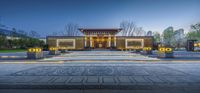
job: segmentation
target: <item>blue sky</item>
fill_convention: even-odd
[[[64,30],[64,25],[68,23],[78,23],[81,27],[94,28],[118,28],[121,21],[133,21],[139,26],[143,27],[147,31],[149,30],[162,32],[166,27],[172,26],[176,29],[183,28],[187,31],[190,25],[200,21],[200,0],[0,0],[0,9],[1,23],[6,25],[10,27],[14,27],[19,29],[28,30],[26,31],[32,30],[36,31],[44,36],[50,33]]]

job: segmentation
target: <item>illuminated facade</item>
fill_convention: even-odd
[[[57,47],[60,49],[76,50],[93,49],[122,49],[129,50],[142,49],[145,47],[152,47],[153,45],[153,37],[149,36],[117,36],[115,35],[121,31],[121,29],[88,29],[80,28],[82,29],[78,29],[85,35],[83,36],[48,36],[47,38],[47,42],[50,47]]]

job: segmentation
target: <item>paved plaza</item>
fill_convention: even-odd
[[[78,51],[74,52],[70,52],[66,54],[62,54],[61,56],[58,56],[50,58],[44,59],[46,61],[125,61],[146,60],[159,60],[159,59],[151,57],[140,55],[142,54],[138,54],[125,51]]]
[[[5,62],[0,63],[0,93],[7,92],[13,93],[17,91],[26,93],[27,92],[42,92],[38,89],[42,89],[45,93],[49,91],[46,89],[54,89],[50,92],[52,92],[75,93],[79,92],[86,93],[100,93],[104,92],[123,93],[162,93],[199,93],[200,89],[200,62],[196,61],[186,61],[182,60],[182,62],[170,61],[164,61],[164,62],[160,59],[143,55],[136,53],[117,51],[73,51],[73,52],[60,55],[54,57],[37,60],[35,60],[39,62],[31,63],[27,62],[21,63],[10,62],[4,63]],[[102,89],[99,92],[98,89]],[[51,61],[52,63],[47,62]]]

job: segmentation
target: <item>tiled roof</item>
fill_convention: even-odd
[[[80,31],[114,31],[118,32],[122,30],[121,28],[79,28]]]

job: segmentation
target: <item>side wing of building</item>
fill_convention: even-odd
[[[51,47],[57,47],[61,49],[77,50],[83,50],[84,48],[84,37],[82,36],[48,36],[47,38],[47,42],[50,48]]]
[[[117,42],[116,47],[118,49],[143,49],[145,47],[153,47],[153,41],[154,43],[153,38],[152,36],[117,36],[116,39],[117,39],[116,42],[117,40],[116,44]]]

